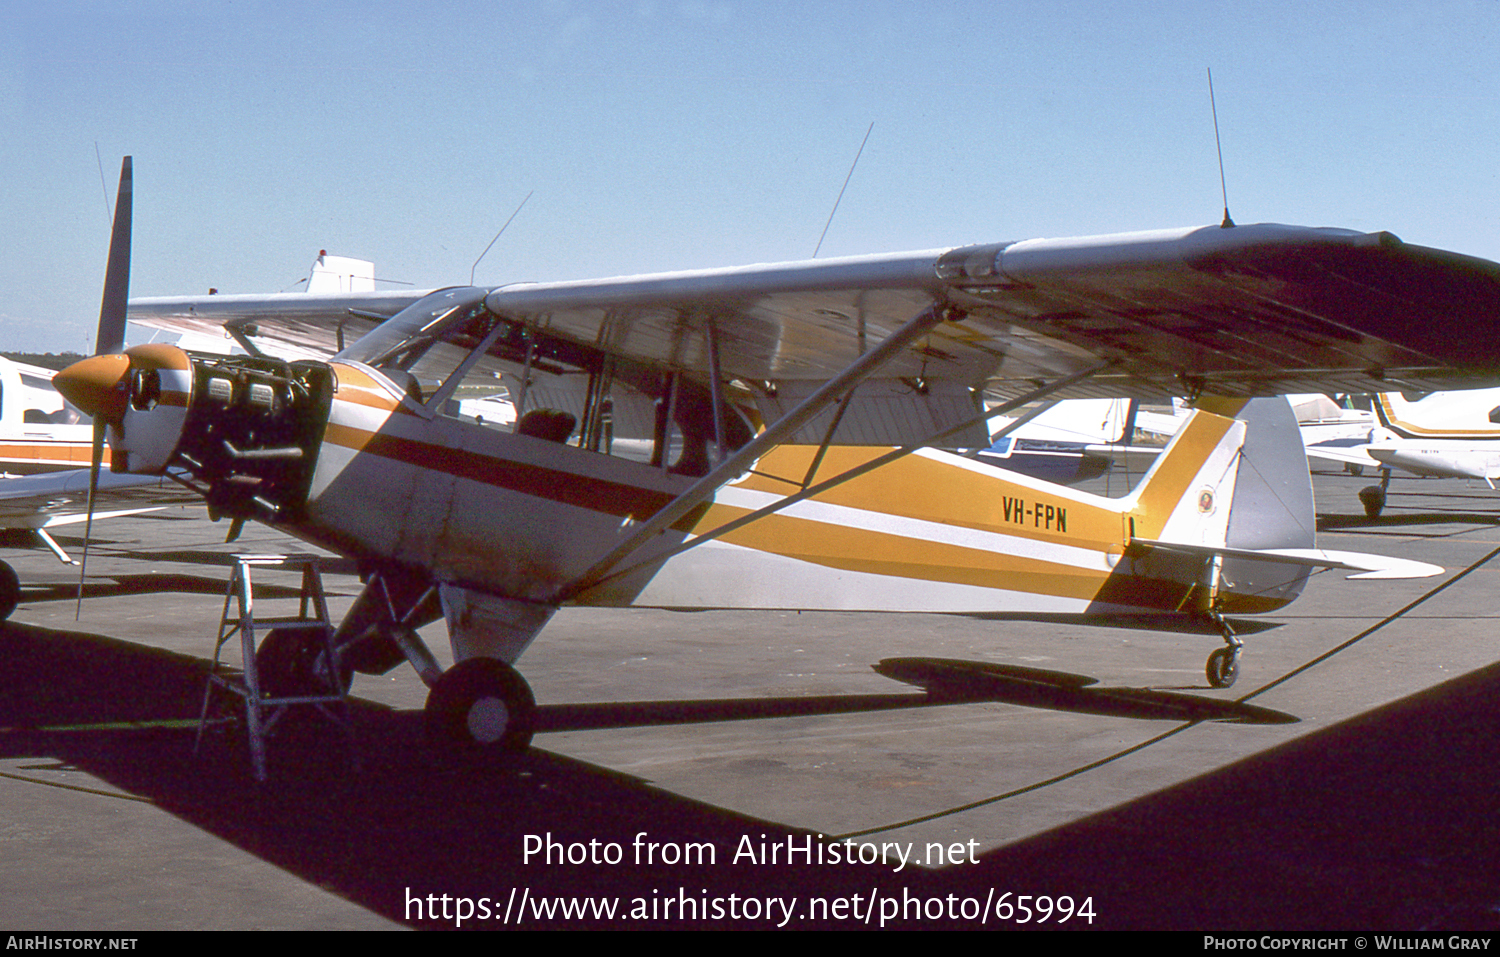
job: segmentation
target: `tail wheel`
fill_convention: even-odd
[[[426,727],[429,738],[436,743],[455,745],[466,751],[481,753],[520,752],[529,746],[534,729],[535,703],[531,690],[521,675],[508,665],[495,659],[480,657],[463,661],[447,671],[433,685],[426,703]]]
[[[1207,660],[1206,675],[1210,685],[1215,688],[1227,688],[1233,685],[1237,679],[1239,654],[1235,648],[1220,648],[1211,653]]]

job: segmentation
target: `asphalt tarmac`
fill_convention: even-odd
[[[1459,481],[1395,479],[1385,516],[1366,520],[1354,496],[1369,480],[1329,473],[1315,477],[1322,546],[1427,560],[1448,569],[1436,579],[1367,583],[1323,572],[1286,612],[1251,621],[1237,686],[1210,690],[1203,669],[1217,635],[937,615],[563,609],[519,663],[540,705],[534,748],[509,763],[476,765],[428,747],[421,731],[425,689],[408,667],[354,681],[351,735],[308,714],[270,741],[270,781],[254,782],[241,727],[216,724],[195,758],[194,730],[233,553],[306,549],[260,526],[233,543],[195,507],[97,523],[79,618],[75,621],[76,572],[43,550],[6,550],[24,585],[22,603],[0,634],[0,926],[28,931],[573,927],[908,927],[1433,930],[1500,929],[1500,841],[1496,768],[1500,657],[1492,625],[1500,600],[1500,493]],[[324,571],[335,614],[350,604],[359,582],[332,558]],[[291,593],[293,578],[267,574],[258,602]],[[447,663],[441,624],[422,632]],[[82,526],[57,538],[76,551]]]

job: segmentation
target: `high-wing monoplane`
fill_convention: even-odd
[[[56,377],[60,390],[107,425],[115,469],[148,474],[180,467],[219,517],[267,522],[359,561],[367,583],[335,635],[346,664],[377,669],[408,659],[428,683],[431,731],[471,744],[514,748],[530,740],[532,695],[512,664],[561,604],[906,610],[1032,615],[1187,615],[1219,631],[1226,643],[1208,661],[1211,682],[1227,686],[1238,669],[1239,643],[1224,616],[1277,609],[1297,595],[1313,568],[1340,567],[1364,574],[1435,574],[1434,566],[1316,550],[1308,474],[1295,421],[1283,401],[1252,398],[1296,391],[1370,391],[1376,383],[1469,383],[1500,375],[1500,349],[1488,330],[1500,314],[1500,264],[1404,244],[1389,234],[1253,224],[1025,242],[600,280],[386,293],[136,300],[131,317],[167,325],[199,322],[342,345],[328,361],[206,356],[154,344],[85,360]],[[1131,495],[1110,500],[992,469],[932,446],[975,448],[986,441],[983,389],[1021,403],[1045,397],[1197,397],[1199,408]],[[503,382],[519,415],[513,428],[462,414],[462,397],[493,393]],[[445,618],[457,664],[443,673],[414,629]]]

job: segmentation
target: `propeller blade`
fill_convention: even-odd
[[[102,415],[95,415],[93,419],[92,450],[88,492],[86,508],[85,539],[79,566],[79,576],[75,606],[75,621],[81,620],[81,606],[89,548],[91,540],[91,529],[95,501],[102,464],[103,448],[107,427],[107,423]]]
[[[122,161],[95,346],[95,356],[115,357],[124,347],[130,268],[133,197],[133,165],[131,156],[125,156]],[[109,417],[119,418],[124,412],[124,393],[113,386],[102,389],[98,374],[85,373],[80,382],[86,403],[76,403],[92,414],[93,424],[91,463],[86,514],[84,549],[80,563],[75,613],[75,620],[80,620],[82,598],[95,502]],[[121,370],[118,361],[105,363],[110,366],[103,376],[104,381],[122,382],[130,369],[126,359]],[[68,389],[59,388],[63,393],[72,397]]]
[[[120,353],[124,345],[130,269],[133,192],[132,156],[123,157],[114,216],[95,350],[96,355]]]

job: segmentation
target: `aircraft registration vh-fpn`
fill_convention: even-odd
[[[1217,629],[1227,643],[1209,658],[1211,683],[1228,686],[1238,670],[1239,642],[1223,616],[1278,609],[1298,595],[1312,568],[1336,567],[1376,576],[1436,574],[1434,565],[1315,549],[1311,487],[1295,419],[1279,393],[1481,383],[1499,376],[1500,264],[1404,244],[1389,234],[1253,224],[1014,243],[600,280],[348,295],[228,296],[135,300],[130,318],[180,330],[213,326],[340,349],[326,361],[206,356],[155,344],[83,360],[55,378],[60,390],[107,425],[115,469],[138,473],[183,469],[217,516],[266,522],[360,562],[367,584],[335,634],[343,665],[379,671],[407,658],[429,684],[429,730],[475,747],[509,749],[530,742],[534,701],[513,664],[560,605],[932,611],[1024,616],[1181,614]],[[930,446],[984,447],[982,389],[1014,397],[1199,397],[1199,408],[1132,494],[1111,500],[993,469]],[[462,397],[495,393],[503,381],[519,414],[513,428],[461,413]],[[414,628],[445,618],[456,665],[441,673]]]

